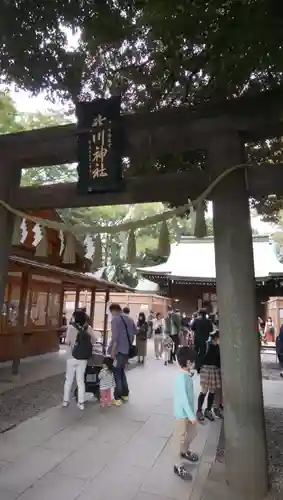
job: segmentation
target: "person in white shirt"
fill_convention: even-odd
[[[156,359],[160,359],[162,358],[163,348],[164,325],[164,321],[160,313],[156,313],[156,317],[153,321],[153,337],[154,341],[155,355]]]
[[[65,384],[64,387],[64,393],[63,406],[67,407],[69,404],[72,386],[75,376],[78,388],[78,406],[82,411],[84,408],[85,394],[85,387],[84,376],[88,360],[92,354],[92,346],[97,342],[97,338],[92,328],[88,325],[87,316],[85,312],[81,310],[76,310],[73,316],[74,320],[73,324],[69,325],[67,329],[65,342],[70,348],[70,354],[67,360]]]

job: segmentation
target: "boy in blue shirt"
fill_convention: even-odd
[[[192,480],[192,476],[185,467],[183,461],[195,462],[199,460],[198,456],[190,450],[190,446],[197,434],[197,421],[195,412],[194,391],[194,387],[191,370],[193,368],[196,356],[194,350],[189,347],[181,347],[177,354],[177,358],[180,370],[176,377],[174,391],[174,405],[175,429],[173,439],[176,446],[177,456],[183,460],[178,464],[174,463],[174,473],[184,480]]]

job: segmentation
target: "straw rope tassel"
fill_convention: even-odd
[[[196,207],[196,215],[194,232],[194,236],[197,238],[202,238],[206,236],[207,236],[207,230],[205,216],[205,206],[204,201],[201,200],[197,202]]]
[[[96,270],[102,267],[102,243],[100,234],[97,234],[94,241],[94,252],[92,266],[92,270]]]
[[[69,233],[65,234],[65,246],[62,259],[62,263],[67,264],[72,264],[76,263],[76,241],[72,233]]]
[[[196,209],[194,205],[191,205],[190,210],[190,216],[189,216],[191,224],[191,235],[195,235],[196,221]]]
[[[41,230],[42,237],[36,248],[35,256],[38,257],[48,257],[48,243],[47,232],[45,228],[41,226],[40,228]]]
[[[135,234],[134,230],[130,230],[128,238],[127,247],[127,262],[130,264],[134,264],[136,261],[136,241]]]
[[[159,236],[158,252],[160,256],[165,257],[169,257],[170,253],[170,235],[166,221],[162,221],[161,228]]]
[[[22,218],[18,217],[15,217],[14,219],[13,232],[12,242],[12,246],[18,246],[21,244],[22,232],[21,228],[22,222]]]

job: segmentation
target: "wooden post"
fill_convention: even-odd
[[[81,289],[80,286],[76,286],[75,299],[75,309],[76,311],[79,307],[80,299],[80,293]]]
[[[221,358],[225,420],[225,451],[227,478],[229,487],[240,495],[241,500],[262,500],[266,495],[268,488],[268,472],[266,438],[264,417],[261,369],[257,324],[252,236],[249,207],[249,200],[245,180],[245,173],[243,168],[230,173],[213,192],[213,214],[215,246],[217,296],[219,307]],[[244,162],[243,148],[238,136],[227,135],[212,138],[209,151],[210,169],[214,176],[230,167]]]
[[[65,291],[63,283],[62,286],[60,294],[59,310],[58,325],[59,329],[62,325],[62,318],[64,310],[64,307]]]
[[[27,296],[29,288],[29,276],[28,271],[24,271],[21,278],[20,295],[18,314],[16,331],[15,335],[14,352],[14,356],[12,362],[12,375],[18,375],[19,373],[20,361],[22,353],[23,341],[25,325],[25,317],[27,302]]]
[[[96,292],[96,288],[92,288],[91,292],[91,296],[90,313],[90,323],[91,327],[94,327],[94,322],[95,304]]]
[[[167,291],[168,297],[170,300],[170,305],[173,306],[172,295],[172,282],[169,277],[168,280]]]
[[[1,236],[0,255],[0,310],[2,310],[8,271],[9,261],[9,255],[11,250],[12,238],[13,234],[14,216],[0,205],[0,232]],[[0,199],[4,201],[8,201],[12,191],[20,186],[21,174],[21,169],[17,168],[12,165],[8,165],[3,161],[0,168]]]
[[[110,293],[108,288],[105,294],[104,316],[103,338],[103,351],[105,354],[108,340],[108,334],[107,330],[108,324],[108,310],[107,312],[109,301],[109,299]]]

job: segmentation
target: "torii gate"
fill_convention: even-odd
[[[245,162],[244,149],[245,142],[283,135],[283,116],[281,109],[283,93],[262,93],[254,99],[243,98],[233,101],[227,101],[216,109],[209,106],[197,111],[185,107],[164,110],[157,112],[122,116],[122,123],[126,136],[124,153],[132,162],[149,154],[153,157],[160,154],[200,149],[207,152],[207,164],[204,170],[193,168],[189,171],[139,177],[126,179],[124,191],[119,193],[82,195],[78,193],[75,184],[61,184],[26,188],[20,187],[21,168],[55,165],[77,161],[76,138],[81,131],[74,125],[69,125],[0,136],[1,172],[0,199],[21,210],[135,203],[162,201],[180,204],[195,198],[220,174],[228,168]],[[220,315],[222,368],[225,406],[225,422],[227,477],[231,489],[240,493],[243,499],[260,500],[264,498],[268,487],[268,472],[260,358],[256,319],[254,269],[249,204],[249,197],[271,194],[283,195],[283,167],[268,164],[236,170],[224,179],[211,193],[214,209],[214,228],[217,280],[217,293]],[[3,299],[12,234],[12,217],[1,207],[0,212],[0,232],[2,239],[0,250],[0,301]]]

